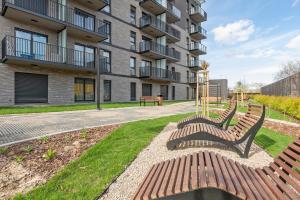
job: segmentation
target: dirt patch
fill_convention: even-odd
[[[8,199],[18,193],[24,193],[41,184],[44,183],[63,167],[71,161],[79,157],[85,150],[99,142],[111,132],[119,127],[119,125],[114,125],[112,126],[108,126],[83,130],[60,134],[26,142],[9,146],[6,150],[2,148],[0,155],[0,199]]]

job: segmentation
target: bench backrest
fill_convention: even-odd
[[[237,102],[234,100],[230,100],[229,105],[229,107],[220,115],[219,119],[222,121],[227,121],[227,119],[231,116],[229,115],[234,114],[237,108]]]
[[[300,139],[299,137],[296,141],[291,144],[289,144],[287,148],[281,153],[280,153],[278,157],[274,159],[274,162],[270,164],[270,168],[276,175],[279,178],[286,184],[282,185],[278,184],[277,187],[282,191],[287,194],[292,193],[296,190],[299,194],[300,192]]]
[[[151,96],[142,96],[141,95],[140,100],[144,100],[149,101],[158,99],[156,98],[158,97]]]
[[[264,121],[265,115],[265,106],[263,105],[253,105],[249,104],[248,106],[248,110],[247,112],[229,132],[233,134],[234,134],[237,139],[247,139],[249,135],[249,134],[253,134],[254,137],[256,133],[257,133],[262,126]]]

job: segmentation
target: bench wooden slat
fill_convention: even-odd
[[[175,159],[172,159],[169,164],[166,172],[164,178],[163,176],[163,181],[160,188],[158,192],[158,196],[161,197],[167,196],[166,195],[167,187],[169,183],[170,178],[174,164],[175,164]]]
[[[210,156],[208,151],[206,151],[205,150],[204,155],[206,166],[207,175],[208,179],[208,183],[207,183],[209,187],[213,187],[216,188],[217,186],[216,178],[214,172],[213,166],[212,165]]]
[[[188,192],[190,189],[191,172],[191,165],[192,159],[192,155],[188,155],[186,159],[185,165],[184,168],[184,175],[182,187],[182,191],[184,192]]]
[[[198,156],[195,152],[192,157],[192,165],[191,169],[192,167],[191,176],[191,188],[194,190],[198,188],[199,188],[199,184],[198,179],[199,181],[198,166],[199,166],[198,161]]]
[[[158,198],[159,194],[159,190],[165,176],[167,170],[170,163],[170,161],[166,161],[168,162],[165,162],[162,169],[161,174],[158,178],[158,180],[156,182],[153,190],[151,196],[152,199]]]
[[[226,186],[224,178],[223,179],[224,175],[222,173],[220,166],[217,159],[216,154],[215,155],[212,151],[212,153],[210,153],[213,167],[215,176],[216,176],[217,184],[218,184],[218,188],[222,188],[220,189],[226,190]]]
[[[205,188],[207,187],[207,183],[205,171],[205,161],[203,152],[200,152],[199,155],[199,166],[198,170],[199,178],[199,188]]]
[[[180,158],[177,158],[175,161],[171,174],[170,180],[167,188],[166,194],[169,196],[174,194],[174,189],[176,182],[175,183],[177,175],[177,174],[180,162]]]

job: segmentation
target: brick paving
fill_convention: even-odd
[[[163,116],[193,112],[195,109],[193,102],[188,102],[184,103],[180,103],[161,107],[136,107],[128,108],[110,109],[99,111],[95,110],[66,112],[48,113],[32,114],[18,115],[0,116],[0,146],[4,146],[10,144],[32,139],[48,135],[77,130],[84,128],[88,128],[112,124],[123,123],[131,121],[153,118],[157,118]]]

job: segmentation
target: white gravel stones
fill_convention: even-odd
[[[273,161],[272,157],[255,144],[252,145],[252,155],[247,159],[240,158],[237,153],[230,150],[223,146],[218,146],[218,148],[202,144],[197,143],[192,149],[190,146],[192,144],[187,144],[190,148],[182,148],[178,150],[170,151],[166,148],[166,143],[172,132],[176,129],[176,123],[171,123],[156,137],[148,147],[143,150],[133,162],[117,180],[110,186],[106,194],[104,194],[99,200],[131,200],[140,183],[141,183],[153,164],[170,159],[190,154],[196,152],[208,150],[209,151],[213,151],[222,155],[246,165],[253,167],[253,168],[266,166]]]

